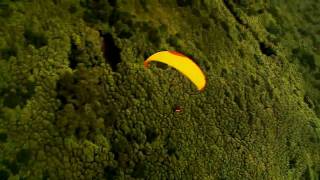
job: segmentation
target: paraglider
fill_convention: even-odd
[[[188,57],[178,52],[174,51],[163,51],[156,53],[147,58],[144,62],[144,67],[148,67],[150,62],[152,61],[156,61],[167,64],[168,65],[174,68],[180,72],[184,75],[196,86],[199,91],[203,91],[205,86],[206,86],[206,78],[199,66]]]
[[[176,105],[174,109],[174,112],[178,113],[183,111],[182,107],[178,105]]]

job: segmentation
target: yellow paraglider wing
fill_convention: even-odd
[[[194,63],[191,59],[184,55],[180,53],[173,51],[162,51],[151,55],[144,63],[144,67],[148,67],[150,61],[156,61],[164,63],[176,69],[186,76],[189,79],[196,85],[198,90],[202,91],[204,88],[206,84],[206,79],[204,74],[198,65]]]

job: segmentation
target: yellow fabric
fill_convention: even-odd
[[[196,64],[189,58],[179,53],[172,51],[162,51],[152,55],[146,60],[145,60],[144,64],[147,68],[149,62],[154,61],[165,63],[181,72],[183,74],[195,84],[198,90],[202,91],[204,88],[206,84],[206,79],[204,74],[197,64]]]

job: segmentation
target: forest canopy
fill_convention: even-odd
[[[286,1],[238,0],[84,0],[27,0],[1,0],[0,6],[0,180],[33,179],[207,179],[320,179],[320,39],[319,35],[320,5],[318,0],[301,1],[297,0]],[[198,94],[189,80],[169,67],[152,66],[151,70],[144,67],[143,63],[150,55],[163,50],[178,51],[193,59],[206,74],[208,83],[204,92]]]

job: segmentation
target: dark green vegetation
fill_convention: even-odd
[[[320,0],[302,0],[271,0],[267,2],[260,0],[115,0],[45,0],[12,1],[0,0],[0,179],[185,179],[320,179],[320,20]],[[208,86],[204,92],[198,94],[190,82],[170,68],[153,66],[149,69],[143,68],[143,60],[153,53],[165,49],[177,50],[191,56],[208,75]],[[182,113],[172,113],[177,104],[183,108]]]

